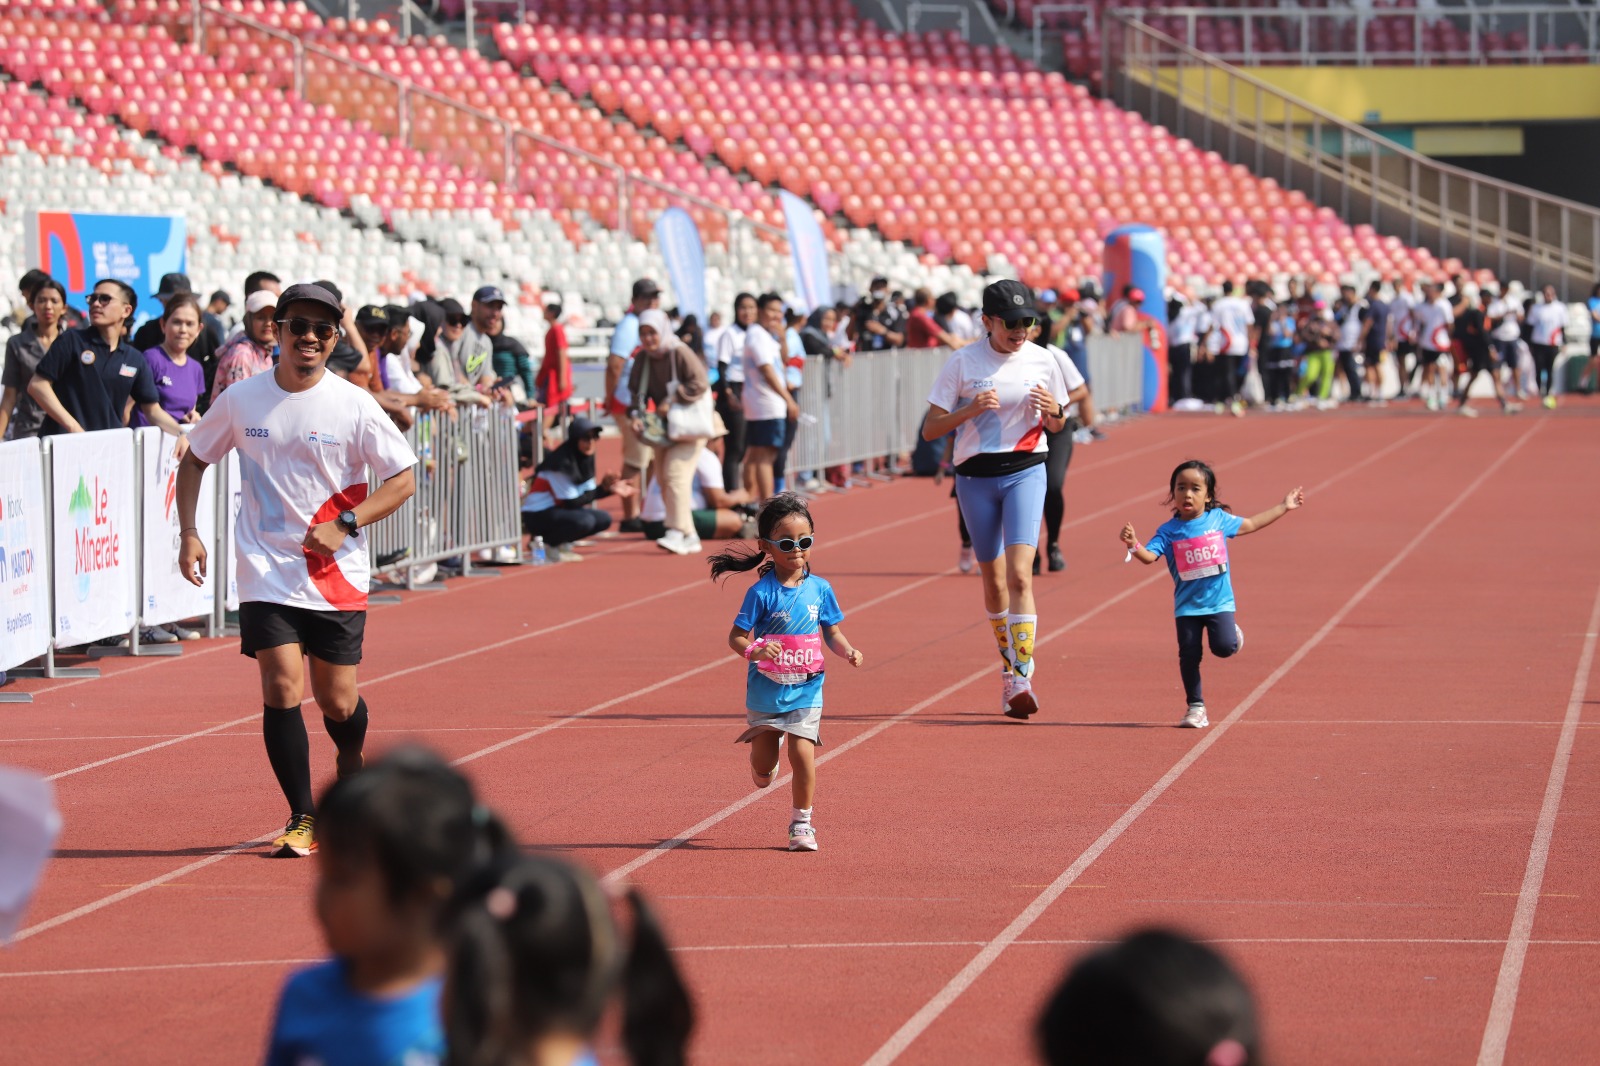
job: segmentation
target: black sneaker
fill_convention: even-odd
[[[619,524],[618,529],[620,533],[642,533],[644,528],[642,520],[638,518],[623,519]]]
[[[1048,558],[1049,570],[1052,572],[1062,571],[1067,567],[1061,551],[1058,545],[1052,544],[1048,550]]]

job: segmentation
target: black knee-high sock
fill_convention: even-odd
[[[368,726],[368,709],[363,698],[358,698],[358,702],[352,715],[344,721],[336,721],[324,715],[323,719],[326,731],[333,740],[341,756],[357,755],[362,751]]]
[[[269,760],[292,814],[310,814],[314,812],[309,759],[309,742],[300,707],[280,708],[264,705],[263,734]]]
[[[1064,514],[1064,492],[1057,491],[1047,491],[1044,502],[1044,518],[1047,536],[1047,544],[1053,548],[1059,543],[1060,531]]]

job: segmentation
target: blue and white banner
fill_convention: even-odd
[[[186,272],[187,238],[186,220],[180,216],[90,214],[66,211],[33,211],[25,217],[25,265],[44,270],[66,287],[69,305],[86,312],[86,296],[98,280],[115,279],[129,283],[138,297],[135,325],[161,312],[154,295],[163,274]]]
[[[0,670],[6,670],[44,654],[49,648],[52,632],[47,583],[51,558],[40,446],[37,438],[26,438],[0,443]]]
[[[655,232],[667,269],[669,281],[676,296],[680,315],[694,314],[702,329],[706,329],[707,307],[705,257],[701,237],[693,219],[685,209],[671,206],[656,219]]]
[[[827,244],[813,207],[804,200],[783,189],[780,197],[786,221],[795,276],[796,310],[805,315],[830,302],[832,295]]]
[[[215,597],[214,572],[210,572],[202,586],[197,587],[183,577],[178,565],[181,525],[176,504],[179,461],[175,453],[175,440],[157,427],[145,427],[134,431],[142,445],[142,602],[139,609],[142,625],[158,625],[211,614]],[[207,466],[197,502],[195,524],[203,544],[215,546],[216,468]]]

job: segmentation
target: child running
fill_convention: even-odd
[[[298,972],[289,979],[279,1000],[265,1061],[268,1066],[292,1066],[313,1062],[328,1066],[443,1063],[445,1050],[440,1011],[444,950],[435,930],[448,901],[469,870],[515,852],[508,833],[489,811],[478,804],[469,782],[429,752],[404,748],[330,787],[317,810],[318,862],[316,913],[334,959]]]
[[[747,592],[728,639],[731,648],[747,660],[747,728],[737,742],[750,742],[752,779],[758,788],[768,788],[778,773],[783,740],[788,736],[793,802],[788,845],[791,851],[816,851],[818,846],[812,820],[815,785],[815,747],[819,744],[825,662],[822,644],[858,668],[865,659],[839,629],[844,616],[829,582],[809,572],[809,552],[815,543],[813,522],[804,499],[788,492],[769,499],[758,515],[759,551],[730,548],[709,558],[712,579],[759,568],[761,577]]]
[[[1244,637],[1235,619],[1236,610],[1226,539],[1258,531],[1304,504],[1304,492],[1298,487],[1287,494],[1281,504],[1251,518],[1241,519],[1217,499],[1216,478],[1211,466],[1196,459],[1181,463],[1171,474],[1167,503],[1173,507],[1173,519],[1163,524],[1147,544],[1140,544],[1131,521],[1122,528],[1121,537],[1131,557],[1149,565],[1164,557],[1175,582],[1175,609],[1180,669],[1187,701],[1187,711],[1179,725],[1185,728],[1204,728],[1209,725],[1202,693],[1200,670],[1203,637],[1208,640],[1212,654],[1220,658],[1232,657],[1242,649]]]

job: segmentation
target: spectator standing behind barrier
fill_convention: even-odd
[[[1375,280],[1370,283],[1367,296],[1360,313],[1361,331],[1358,344],[1361,355],[1366,399],[1376,406],[1386,406],[1383,396],[1381,369],[1384,353],[1390,349],[1389,339],[1391,314],[1390,305],[1382,299],[1382,281]]]
[[[672,334],[666,314],[658,309],[647,309],[639,315],[640,346],[631,371],[627,389],[632,399],[629,415],[632,431],[654,450],[654,480],[660,483],[665,510],[665,534],[656,540],[657,546],[678,555],[699,554],[702,545],[692,518],[692,485],[700,453],[708,437],[673,440],[665,436],[670,406],[695,403],[707,394],[709,387],[704,361]]]
[[[418,350],[420,367],[429,374],[437,387],[444,389],[455,404],[490,405],[490,397],[475,388],[466,374],[461,358],[472,318],[455,299],[446,298],[437,302],[437,307],[442,319],[434,332],[431,347],[426,332]],[[430,318],[435,312],[427,310],[423,313]]]
[[[748,494],[741,490],[730,494],[722,488],[722,433],[709,440],[697,459],[694,477],[691,483],[691,515],[696,535],[702,539],[750,539],[756,535],[756,524]],[[651,482],[642,505],[641,515],[646,538],[654,540],[665,534],[667,514],[661,491],[662,478],[654,478]]]
[[[199,421],[199,404],[204,392],[204,372],[200,363],[189,354],[196,338],[203,330],[198,301],[191,293],[174,294],[165,302],[163,316],[158,321],[164,337],[161,345],[147,349],[144,355],[153,377],[161,408],[177,422],[192,423]],[[154,424],[140,411],[133,416],[133,426],[140,427]]]
[[[594,454],[602,428],[581,415],[570,422],[565,443],[549,452],[539,464],[521,510],[523,531],[527,538],[542,537],[547,547],[548,557],[556,561],[574,562],[582,559],[569,545],[608,529],[611,522],[610,513],[591,506],[595,500],[612,495],[625,499],[635,491],[633,483],[614,474],[608,474],[596,482]]]
[[[1334,371],[1333,346],[1336,339],[1336,327],[1331,310],[1320,299],[1315,304],[1312,318],[1300,329],[1300,339],[1304,347],[1304,374],[1301,384],[1302,391],[1314,400],[1319,410],[1327,410],[1337,405],[1331,398],[1331,389]]]
[[[1193,397],[1192,367],[1195,344],[1198,338],[1197,328],[1202,310],[1198,304],[1181,291],[1174,289],[1169,295],[1167,307],[1168,322],[1169,404]]]
[[[493,337],[503,329],[505,298],[498,286],[486,285],[477,289],[472,298],[468,325],[463,330],[457,351],[457,361],[463,375],[462,382],[485,395],[491,392],[495,377],[493,362]]]
[[[0,440],[39,436],[45,418],[43,410],[28,392],[28,387],[40,362],[62,332],[67,305],[65,288],[49,276],[32,288],[30,325],[24,327],[21,332],[7,340],[3,367],[0,371]]]
[[[1286,301],[1273,309],[1260,349],[1260,361],[1265,403],[1273,410],[1282,410],[1288,406],[1294,392],[1297,360],[1295,348],[1298,332],[1293,304]]]
[[[911,312],[906,325],[905,347],[913,349],[924,349],[944,346],[953,350],[963,345],[962,339],[939,325],[934,316],[934,297],[928,288],[919,288],[913,292]]]
[[[1537,386],[1547,408],[1554,409],[1556,405],[1554,390],[1554,365],[1564,342],[1564,333],[1567,322],[1567,307],[1558,298],[1554,285],[1546,284],[1541,290],[1542,302],[1536,303],[1528,313],[1527,319],[1532,331],[1530,346],[1534,364]]]
[[[537,403],[537,383],[531,355],[519,339],[502,330],[492,338],[492,355],[497,387],[508,389],[512,401],[521,407]]]
[[[544,307],[544,317],[547,324],[542,361],[536,375],[536,401],[551,412],[550,426],[567,413],[569,402],[574,393],[574,389],[568,341],[561,319],[563,308],[560,303],[551,303]]]
[[[443,924],[450,947],[443,1004],[445,1033],[451,1066],[595,1066],[592,1047],[613,999],[621,999],[620,1038],[624,1059],[633,1066],[684,1066],[695,1011],[654,915],[636,889],[626,891],[631,933],[625,934],[612,915],[612,901],[592,876],[551,857],[504,858],[479,870],[458,894]]]
[[[240,618],[240,652],[257,659],[263,703],[263,735],[268,757],[290,813],[284,832],[272,842],[272,855],[305,857],[316,850],[309,745],[301,710],[304,685],[302,658],[309,655],[312,692],[337,751],[336,774],[345,778],[361,770],[369,715],[358,686],[371,569],[363,529],[395,512],[414,492],[416,456],[367,391],[326,370],[344,315],[339,299],[321,286],[296,284],[283,292],[279,308],[284,349],[275,370],[233,386],[216,401],[193,432],[194,449],[178,469],[177,501],[181,524],[180,573],[197,586],[205,577],[208,552],[195,527],[196,506],[205,467],[223,461],[230,450],[238,450],[244,487],[236,541]],[[382,484],[368,495],[369,474]]]
[[[766,293],[757,299],[757,324],[747,332],[744,356],[744,406],[747,440],[745,487],[753,500],[765,501],[775,494],[774,462],[784,444],[787,419],[798,418],[798,406],[790,394],[783,373],[786,358],[783,299],[774,293]]]
[[[188,348],[188,355],[199,363],[203,372],[202,396],[209,395],[213,387],[218,345],[208,331],[200,330]],[[194,296],[190,279],[182,273],[169,273],[160,278],[156,299],[163,308],[175,297],[183,295]],[[147,320],[133,336],[131,345],[142,352],[165,344],[163,316],[156,316]]]
[[[246,301],[241,333],[226,343],[217,354],[212,403],[231,385],[272,369],[277,338],[275,317],[277,296],[274,292],[263,289],[251,294]]]
[[[233,303],[230,296],[225,290],[216,290],[211,294],[202,315],[203,327],[212,340],[215,348],[220,349],[225,342],[228,330],[222,317]]]
[[[639,346],[639,313],[659,307],[660,289],[650,278],[640,278],[633,283],[631,305],[613,332],[605,372],[605,393],[608,413],[612,415],[622,440],[622,479],[635,487],[633,495],[621,497],[624,517],[618,528],[623,532],[640,532],[643,526],[638,517],[640,477],[648,468],[650,453],[648,446],[637,437],[629,412],[634,404],[628,386]]]
[[[1174,933],[1152,930],[1137,933],[1083,958],[1070,969],[1036,1021],[1035,1038],[1044,1066],[1261,1066],[1263,1062],[1256,1008],[1248,987],[1227,962],[1209,948]]]
[[[716,412],[723,418],[727,430],[724,459],[724,490],[731,492],[746,486],[743,470],[746,447],[746,428],[743,401],[743,392],[745,381],[743,355],[748,331],[755,327],[757,309],[755,295],[740,292],[734,299],[733,320],[722,332],[716,350],[719,375],[715,401]]]
[[[1337,358],[1338,368],[1345,378],[1349,393],[1349,399],[1354,402],[1363,400],[1363,376],[1356,360],[1356,355],[1361,346],[1365,308],[1358,300],[1355,286],[1346,284],[1341,286],[1339,299],[1335,308],[1335,320],[1337,327]]]
[[[90,326],[64,332],[53,342],[28,385],[28,393],[45,413],[42,434],[96,431],[126,426],[129,400],[153,423],[169,435],[180,437],[177,453],[180,457],[186,448],[178,423],[162,410],[148,363],[125,339],[125,332],[138,300],[130,287],[119,280],[101,280],[89,295]]]
[[[905,343],[905,318],[889,298],[887,278],[878,277],[872,280],[867,296],[857,303],[852,312],[849,333],[857,351],[874,351],[902,347]]]

